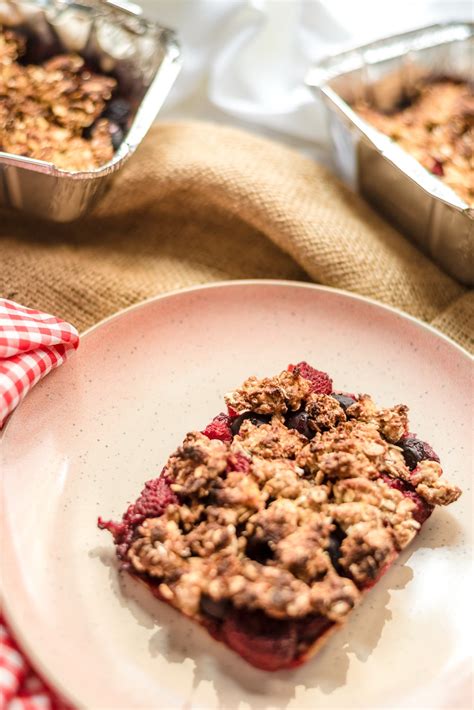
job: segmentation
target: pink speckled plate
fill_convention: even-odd
[[[17,635],[44,676],[78,707],[119,709],[158,708],[252,709],[257,708],[467,708],[471,705],[470,690],[473,607],[472,570],[471,424],[472,362],[467,354],[447,339],[417,321],[361,298],[329,289],[286,282],[238,282],[193,289],[158,298],[123,312],[87,332],[76,356],[37,387],[10,420],[2,440],[0,461],[3,489],[0,535],[2,542],[2,584],[7,614]],[[410,406],[412,428],[435,446],[451,479],[464,489],[464,496],[452,507],[436,511],[413,544],[318,656],[300,669],[273,674],[258,671],[168,607],[155,600],[126,577],[119,576],[110,537],[96,528],[97,515],[118,517],[146,480],[154,475],[188,430],[202,427],[222,406],[222,395],[250,374],[271,374],[302,358],[331,373],[338,389],[372,393],[383,406],[405,401]]]

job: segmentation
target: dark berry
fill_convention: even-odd
[[[114,98],[107,105],[104,115],[106,117],[110,120],[122,126],[125,126],[131,113],[131,104],[126,100],[122,98]]]
[[[290,429],[294,429],[296,430],[307,438],[311,439],[315,436],[315,431],[310,428],[309,423],[309,417],[307,412],[303,410],[299,410],[301,411],[291,413],[286,417],[285,421],[285,425]]]
[[[299,642],[309,646],[313,644],[328,628],[332,626],[334,622],[331,621],[326,617],[322,615],[313,615],[298,620],[295,623],[297,630]]]
[[[342,394],[338,394],[334,393],[330,395],[338,401],[344,411],[349,407],[357,401],[352,397],[348,395]]]
[[[228,645],[254,666],[270,672],[290,665],[297,653],[297,634],[295,622],[273,619],[260,612],[237,611],[225,618],[223,625],[223,633]]]
[[[413,437],[405,437],[399,441],[397,445],[401,447],[407,465],[410,470],[414,470],[420,461],[425,460],[433,460],[439,462],[439,458],[429,444]]]
[[[346,535],[340,527],[336,525],[336,528],[330,534],[329,540],[326,549],[329,555],[332,564],[337,573],[341,576],[346,576],[346,573],[339,563],[340,553],[340,546]]]
[[[249,420],[252,424],[256,426],[260,426],[269,422],[270,417],[268,415],[264,415],[252,412],[245,412],[232,420],[230,424],[230,428],[233,434],[236,435],[238,434],[241,426],[244,421]]]
[[[120,126],[116,123],[112,121],[109,121],[109,130],[114,150],[118,150],[122,143],[124,139],[124,132]]]
[[[231,441],[233,437],[230,425],[230,417],[224,413],[220,413],[207,426],[202,433],[210,439],[217,439],[226,442]]]
[[[245,551],[245,555],[261,564],[265,564],[266,562],[274,557],[273,551],[270,546],[268,541],[262,540],[256,540],[249,538]]]
[[[222,600],[216,601],[206,595],[202,595],[200,605],[202,611],[209,616],[215,619],[223,619],[226,615],[230,603],[226,600]]]
[[[327,373],[318,370],[312,367],[307,362],[301,362],[296,365],[288,365],[288,371],[292,372],[296,372],[302,377],[310,381],[312,385],[312,392],[323,394],[331,394],[333,388],[333,384],[332,380]]]
[[[92,137],[93,129],[95,128],[96,124],[97,123],[93,123],[89,126],[87,126],[83,129],[82,134],[83,138],[90,140]]]

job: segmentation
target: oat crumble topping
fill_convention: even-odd
[[[259,413],[260,419],[244,418],[231,440],[213,439],[201,432],[192,432],[170,458],[163,473],[179,503],[170,502],[160,516],[145,517],[135,529],[123,559],[133,572],[155,579],[161,596],[190,616],[202,617],[204,602],[250,612],[259,610],[272,619],[289,620],[321,615],[332,622],[342,622],[361,597],[361,592],[370,586],[420,530],[419,513],[435,505],[446,505],[459,498],[460,489],[441,478],[442,469],[436,460],[421,460],[412,471],[404,460],[403,447],[408,435],[408,410],[405,404],[380,410],[368,395],[362,394],[345,408],[333,396],[312,391],[311,383],[295,370],[269,378],[251,377],[225,398],[231,410],[229,423],[245,412]],[[286,417],[293,411],[306,414],[311,432],[310,439],[289,426]]]
[[[97,74],[88,69],[83,58],[75,54],[64,54],[53,57],[40,64],[25,64],[20,61],[26,51],[26,41],[19,35],[0,26],[0,151],[50,162],[59,168],[74,171],[89,171],[106,163],[114,156],[114,137],[121,133],[120,126],[101,116],[118,85],[113,77]]]
[[[370,123],[394,140],[431,172],[438,176],[462,198],[469,206],[474,206],[474,182],[473,159],[474,127],[474,96],[471,87],[465,82],[435,81],[421,87],[419,94],[410,105],[390,114],[384,114],[363,101],[355,105],[354,110]]]
[[[311,392],[311,385],[309,381],[299,375],[296,371],[290,372],[286,370],[279,375],[271,378],[258,379],[254,376],[249,377],[239,389],[225,396],[226,404],[239,413],[250,411],[262,414],[281,415],[290,410],[296,411]]]

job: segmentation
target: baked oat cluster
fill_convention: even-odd
[[[438,176],[462,198],[469,206],[474,206],[474,183],[473,158],[474,132],[474,97],[471,87],[466,83],[458,83],[451,81],[436,81],[422,86],[417,96],[410,105],[390,114],[385,114],[364,102],[357,103],[354,108],[363,118],[393,139],[432,173]]]
[[[23,37],[0,27],[0,150],[6,152],[49,162],[62,169],[72,171],[85,171],[94,169],[106,163],[113,157],[115,137],[123,135],[120,126],[102,116],[117,86],[115,78],[94,73],[87,68],[84,59],[75,54],[57,55],[40,64],[24,64],[21,60],[27,47]]]
[[[191,617],[221,619],[231,613],[264,615],[267,620],[302,621],[322,619],[331,624],[344,621],[362,595],[392,563],[399,552],[411,542],[435,505],[446,505],[458,499],[461,490],[441,478],[442,471],[437,456],[428,445],[408,433],[407,407],[378,408],[369,395],[356,396],[333,392],[331,379],[303,363],[270,378],[249,377],[242,386],[226,396],[229,414],[221,414],[202,432],[191,432],[167,462],[161,478],[148,484],[140,499],[126,513],[121,523],[99,523],[113,532],[123,564],[133,573],[152,581],[158,595]],[[295,653],[305,651],[301,644]]]

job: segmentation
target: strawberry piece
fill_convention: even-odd
[[[310,381],[312,385],[312,392],[323,394],[331,394],[333,390],[333,384],[332,380],[327,373],[317,370],[304,361],[294,365],[290,364],[287,369],[291,372],[296,372],[301,376]]]

